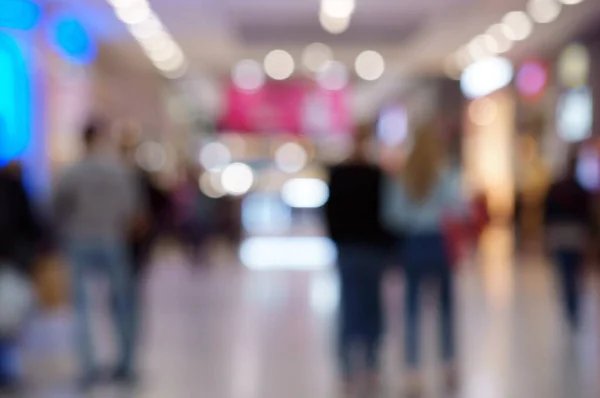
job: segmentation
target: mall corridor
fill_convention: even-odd
[[[211,270],[191,271],[176,253],[162,255],[153,269],[147,288],[145,333],[141,358],[140,385],[136,391],[119,391],[110,385],[98,387],[89,397],[189,398],[204,397],[227,398],[335,398],[338,390],[333,342],[337,289],[335,277],[327,270],[297,271],[288,270],[252,271],[240,265],[223,263]],[[590,278],[586,291],[584,324],[578,335],[570,335],[562,323],[550,271],[545,262],[532,256],[513,261],[509,234],[505,231],[490,231],[483,242],[480,265],[465,265],[458,277],[461,386],[455,395],[440,391],[435,371],[428,373],[425,397],[510,398],[594,398],[600,394],[599,317],[600,290],[597,276]],[[69,315],[64,314],[37,320],[36,335],[28,336],[30,375],[35,387],[24,395],[29,398],[68,398],[80,396],[70,384],[74,375],[70,360]],[[385,343],[384,397],[399,397],[402,380],[399,278],[393,275],[387,279],[386,297],[390,330]],[[424,336],[425,366],[431,370],[436,366],[432,301],[427,297]],[[111,348],[111,342],[102,340],[102,347]]]

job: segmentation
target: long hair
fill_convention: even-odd
[[[420,201],[425,200],[435,186],[441,173],[443,163],[441,138],[436,132],[434,124],[427,124],[419,127],[415,132],[413,147],[409,155],[404,167],[402,178],[409,195],[413,200]]]

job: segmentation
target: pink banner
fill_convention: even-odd
[[[347,90],[331,91],[323,89],[311,81],[303,80],[281,82],[269,82],[259,90],[253,91],[247,91],[239,89],[232,83],[227,90],[226,109],[220,124],[221,130],[241,132],[266,133],[314,134],[345,133],[350,130],[350,121],[347,97]]]

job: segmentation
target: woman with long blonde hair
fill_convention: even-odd
[[[463,205],[460,187],[457,178],[445,161],[442,137],[433,125],[422,125],[415,132],[413,146],[404,167],[388,179],[383,196],[384,203],[382,209],[383,222],[393,231],[405,237],[401,247],[399,260],[404,268],[405,280],[405,361],[409,371],[408,388],[412,393],[420,393],[421,381],[419,370],[419,355],[420,291],[425,280],[432,280],[437,286],[439,291],[440,325],[440,338],[443,358],[448,369],[447,382],[453,382],[453,363],[455,354],[454,337],[452,275],[447,247],[443,231],[445,218],[462,211]]]

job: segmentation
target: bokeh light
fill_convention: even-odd
[[[356,7],[356,0],[321,0],[321,13],[329,17],[338,19],[349,18],[353,13]]]
[[[275,162],[277,167],[281,170],[287,173],[296,173],[305,168],[308,160],[308,156],[304,147],[297,143],[293,142],[289,142],[280,146],[275,153]]]
[[[350,22],[350,18],[335,18],[327,15],[322,12],[319,15],[319,21],[323,29],[328,32],[335,35],[340,34],[344,32],[349,28]]]
[[[533,30],[533,23],[526,13],[519,11],[514,11],[506,14],[502,21],[502,31],[507,38],[514,41],[521,41],[530,36]]]
[[[165,168],[168,159],[166,151],[163,145],[157,142],[149,141],[141,144],[136,150],[135,157],[137,164],[143,169],[149,172],[158,172]]]
[[[217,171],[221,170],[228,165],[231,161],[231,154],[227,146],[219,142],[211,142],[203,147],[200,153],[200,163],[204,169],[212,171]]]
[[[210,198],[218,198],[222,197],[226,194],[223,188],[220,180],[221,176],[219,172],[209,171],[205,171],[200,177],[199,181],[199,185],[201,192],[205,195]]]
[[[308,178],[298,178],[287,181],[283,186],[281,192],[282,200],[289,206],[293,208],[318,208],[323,206],[327,201],[329,197],[329,190],[327,185],[322,179]]]
[[[247,165],[243,163],[234,163],[227,166],[223,171],[221,175],[221,184],[226,193],[236,196],[242,195],[248,192],[252,187],[254,183],[254,174],[251,168]]]
[[[379,79],[383,74],[385,70],[385,61],[382,55],[375,51],[364,51],[356,57],[355,66],[356,72],[358,76],[364,80],[371,81]]]
[[[317,73],[316,79],[321,88],[328,90],[335,91],[344,89],[348,85],[349,76],[348,69],[343,63],[336,61],[331,61]]]
[[[558,75],[560,83],[566,87],[575,88],[586,85],[588,81],[590,72],[590,56],[589,52],[585,46],[581,44],[571,44],[560,55],[558,63]]]
[[[560,14],[562,7],[560,3],[556,0],[529,0],[527,6],[527,10],[533,21],[543,24],[552,22],[556,20]]]
[[[491,51],[497,54],[501,54],[506,52],[510,50],[513,46],[513,41],[506,36],[504,32],[504,25],[500,24],[494,24],[486,31],[486,35],[490,38],[488,38],[488,46]]]
[[[522,65],[517,74],[516,79],[516,86],[518,91],[525,97],[536,97],[540,95],[548,84],[548,70],[541,62],[535,61],[528,61]]]
[[[295,65],[293,57],[286,51],[277,49],[272,51],[265,57],[264,66],[265,71],[270,78],[277,80],[284,80],[290,77],[294,73]]]
[[[461,88],[466,97],[473,99],[485,96],[494,92],[508,85],[512,81],[513,75],[513,68],[511,62],[505,58],[497,57],[490,57],[475,63],[468,67],[463,73],[461,79]]]
[[[252,91],[260,89],[265,84],[265,77],[264,72],[260,64],[256,61],[250,59],[246,59],[238,62],[233,68],[231,76],[234,84],[239,88],[243,90]]]
[[[322,43],[314,43],[307,46],[303,52],[302,59],[303,64],[306,69],[314,73],[318,72],[323,68],[327,66],[333,59],[333,52],[330,47]]]

